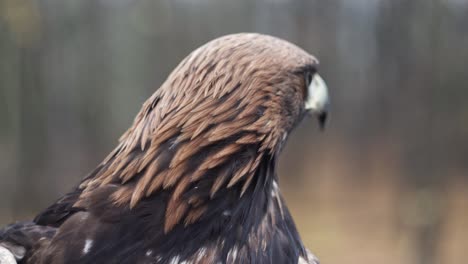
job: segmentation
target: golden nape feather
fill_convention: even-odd
[[[98,167],[73,190],[41,213],[31,222],[14,224],[0,231],[0,244],[11,251],[13,246],[25,249],[26,254],[16,258],[23,263],[280,263],[316,263],[316,259],[304,248],[292,219],[280,194],[276,172],[276,160],[290,132],[307,113],[315,114],[324,123],[328,104],[328,93],[324,82],[317,73],[318,60],[292,43],[270,36],[244,33],[225,36],[214,40],[193,51],[178,65],[161,86],[144,104],[133,124],[121,138],[119,144]]]

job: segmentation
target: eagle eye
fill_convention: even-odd
[[[303,71],[305,80],[305,85],[304,90],[305,88],[305,94],[307,95],[309,93],[308,88],[311,84],[313,81],[314,77],[316,73],[316,70],[310,69],[306,69]]]
[[[313,73],[309,71],[306,71],[305,76],[306,83],[306,87],[307,87],[311,84],[313,77]]]

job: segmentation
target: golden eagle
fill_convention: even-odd
[[[78,186],[42,212],[32,221],[15,223],[0,230],[0,245],[11,253],[19,263],[160,263],[164,264],[185,263],[317,263],[316,258],[304,247],[288,210],[279,191],[276,164],[278,156],[289,134],[302,118],[309,113],[317,116],[321,126],[325,122],[328,103],[327,87],[317,72],[318,60],[298,47],[284,40],[262,34],[242,33],[218,38],[193,51],[178,65],[161,86],[143,105],[132,126],[122,136],[118,145],[96,169],[80,182]]]

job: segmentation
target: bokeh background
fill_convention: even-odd
[[[252,31],[275,35],[297,44],[318,57],[321,62],[321,74],[330,86],[332,99],[331,119],[325,132],[321,133],[314,122],[304,122],[291,137],[280,161],[281,187],[307,246],[320,257],[322,263],[467,264],[468,233],[468,0],[331,0],[323,1],[265,0],[261,1],[177,0],[0,0],[0,225],[31,217],[73,186],[105,157],[131,122],[144,100],[154,92],[177,63],[193,49],[214,38],[229,33]]]

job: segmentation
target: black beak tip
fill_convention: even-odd
[[[327,112],[322,112],[320,113],[319,113],[317,117],[318,119],[320,130],[323,131],[325,127],[327,118]]]

